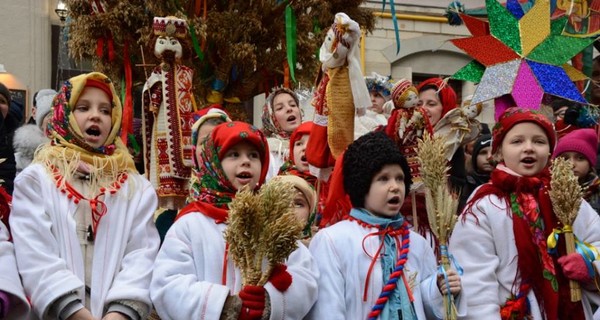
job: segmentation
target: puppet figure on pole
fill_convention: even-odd
[[[195,110],[195,106],[192,89],[193,70],[182,64],[182,60],[186,58],[189,54],[191,46],[188,39],[188,26],[185,20],[174,17],[154,17],[153,30],[154,55],[162,61],[152,72],[145,84],[143,89],[144,155],[146,174],[156,190],[159,198],[159,207],[173,210],[183,206],[187,193],[188,181],[190,176],[192,151],[191,138],[191,130],[193,123],[192,115]]]
[[[315,108],[314,126],[307,147],[306,153],[311,173],[322,181],[327,181],[336,159],[353,140],[354,136],[354,116],[357,109],[363,109],[371,106],[370,97],[360,67],[358,46],[361,33],[359,24],[344,13],[337,13],[334,21],[320,49],[319,57],[322,65],[317,82],[317,88],[314,95],[313,104]]]

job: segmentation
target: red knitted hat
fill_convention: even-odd
[[[443,107],[441,117],[451,110],[457,108],[457,97],[456,93],[449,84],[440,78],[431,78],[421,82],[417,87],[417,91],[421,92],[423,88],[429,85],[433,86],[437,88],[440,101]]]
[[[594,129],[587,128],[585,129],[579,129],[571,132],[560,138],[552,157],[553,159],[566,152],[576,152],[581,154],[586,157],[591,166],[595,167],[597,160],[597,154],[598,138]]]
[[[532,122],[540,126],[544,131],[549,139],[550,147],[550,151],[552,151],[556,143],[556,133],[553,125],[547,117],[536,111],[528,109],[521,109],[517,107],[510,107],[500,117],[493,129],[492,136],[492,154],[495,154],[502,143],[505,136],[516,124],[524,122]]]

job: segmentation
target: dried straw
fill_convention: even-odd
[[[421,167],[421,175],[426,191],[426,208],[431,231],[438,239],[440,246],[441,264],[444,270],[450,269],[450,261],[447,250],[448,241],[457,219],[456,213],[458,205],[458,198],[457,194],[451,191],[448,182],[448,174],[449,168],[445,154],[445,143],[446,138],[442,136],[435,136],[425,135],[418,142],[418,153],[417,157]],[[453,320],[457,319],[457,311],[452,293],[448,292],[444,300],[445,320]]]
[[[438,239],[441,244],[446,244],[457,219],[456,212],[458,205],[458,198],[457,194],[451,191],[448,182],[448,174],[449,168],[447,160],[444,155],[445,138],[440,136],[433,136],[425,135],[418,143],[418,160],[421,166],[421,175],[426,191],[426,207],[431,230]]]
[[[268,280],[275,266],[284,262],[287,258],[297,247],[297,241],[301,236],[303,226],[295,216],[292,204],[296,192],[293,184],[279,180],[273,180],[263,186],[257,195],[246,189],[240,190],[230,205],[229,220],[229,225],[225,233],[225,238],[229,246],[229,250],[234,264],[240,268],[244,285],[264,285]],[[262,267],[266,261],[266,268]]]
[[[245,188],[238,192],[235,198],[230,204],[229,219],[229,224],[225,232],[225,237],[230,255],[235,265],[239,267],[241,272],[242,277],[246,283],[257,283],[261,276],[261,268],[255,269],[254,254],[257,250],[258,226],[263,224],[258,213],[260,201],[249,188]]]
[[[551,171],[551,189],[549,192],[552,202],[554,212],[561,222],[562,224],[571,226],[576,218],[582,201],[583,193],[582,189],[578,182],[578,178],[574,174],[572,168],[572,164],[569,160],[558,157],[553,161]]]
[[[554,212],[562,224],[564,225],[562,233],[564,234],[567,254],[575,252],[575,239],[571,228],[577,216],[583,195],[583,191],[572,169],[572,163],[568,160],[560,157],[553,160],[551,171],[551,181],[550,185],[551,189],[549,192]],[[569,281],[571,292],[571,301],[576,302],[581,300],[581,290],[577,281]]]

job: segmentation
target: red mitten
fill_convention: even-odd
[[[567,278],[583,283],[586,283],[592,281],[592,277],[590,277],[586,263],[582,255],[578,253],[572,253],[558,258],[558,263],[561,265],[563,272]]]
[[[265,306],[265,302],[266,292],[263,286],[250,286],[248,285],[243,287],[241,291],[237,294],[242,301],[242,307],[238,319],[241,320],[260,320],[263,314]]]
[[[285,292],[292,282],[292,278],[291,274],[287,270],[287,266],[283,264],[279,264],[274,267],[269,280],[275,288],[281,292]]]

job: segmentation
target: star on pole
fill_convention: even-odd
[[[454,45],[475,59],[454,74],[451,78],[479,83],[472,100],[474,104],[493,99],[495,100],[495,115],[497,119],[507,107],[514,105],[530,109],[539,109],[543,98],[546,94],[586,104],[588,104],[573,82],[588,78],[566,63],[574,56],[591,44],[595,39],[573,37],[561,34],[568,18],[551,19],[549,0],[538,0],[528,12],[524,13],[516,0],[508,0],[506,8],[496,0],[486,0],[489,22],[462,14],[462,18],[472,37],[451,40]]]

